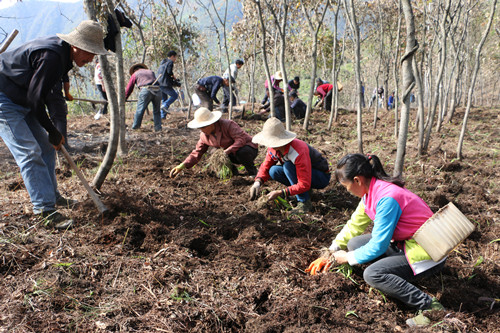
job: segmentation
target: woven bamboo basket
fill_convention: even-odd
[[[466,217],[452,202],[443,207],[424,223],[417,231],[413,237],[419,245],[421,245],[434,261],[438,262],[452,251],[466,238],[471,234],[475,227]]]

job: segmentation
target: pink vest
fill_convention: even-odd
[[[406,189],[380,179],[372,178],[368,194],[364,196],[365,212],[373,221],[376,215],[376,205],[383,197],[390,197],[395,199],[398,203],[402,212],[393,235],[393,241],[409,240],[424,222],[425,223],[433,214],[429,207],[420,197]]]

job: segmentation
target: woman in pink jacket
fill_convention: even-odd
[[[187,158],[180,164],[171,170],[170,177],[175,177],[184,169],[188,169],[196,165],[207,151],[209,147],[223,148],[233,164],[242,164],[250,175],[254,176],[257,172],[254,162],[258,152],[256,144],[252,143],[252,137],[240,128],[238,124],[231,120],[220,119],[223,114],[219,111],[212,112],[206,108],[202,107],[195,111],[193,120],[188,123],[189,128],[196,128],[200,129],[200,138],[195,148]]]

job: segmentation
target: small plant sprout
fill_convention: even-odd
[[[354,312],[356,311],[348,311],[345,315],[346,318],[351,315],[355,316],[355,317],[359,318],[359,316]]]
[[[352,270],[353,272],[352,266],[346,263],[344,263],[337,268],[336,272],[341,274],[347,279],[351,280],[353,283],[358,284],[352,277]]]

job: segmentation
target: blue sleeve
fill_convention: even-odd
[[[401,215],[402,211],[398,203],[394,198],[384,197],[378,201],[376,208],[376,213],[370,241],[368,243],[354,251],[354,257],[359,264],[362,264],[373,260],[385,253],[389,246],[395,229]]]

